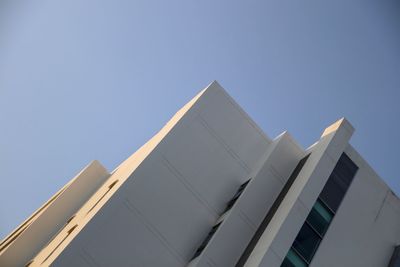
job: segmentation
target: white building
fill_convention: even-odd
[[[4,240],[0,243],[0,266],[55,266],[60,267],[81,266],[96,267],[100,266],[175,267],[185,266],[198,267],[260,266],[265,267],[293,266],[330,267],[399,267],[399,249],[394,249],[400,242],[400,201],[349,143],[354,129],[347,120],[341,119],[325,129],[320,139],[305,151],[286,131],[274,139],[268,137],[217,83],[213,82],[188,103],[151,139],[110,174],[98,161],[92,162]]]

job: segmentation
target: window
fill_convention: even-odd
[[[325,233],[333,217],[333,213],[319,200],[317,200],[307,218],[307,221],[319,235],[323,236]]]
[[[250,180],[251,179],[249,179],[239,187],[232,199],[228,202],[226,207],[223,213],[231,209],[234,204],[240,196],[248,184]]]
[[[287,193],[298,176],[310,155],[308,154],[300,160],[285,184],[269,210],[258,228],[239,259],[235,267],[243,267],[246,263],[250,255],[267,227],[278,209]],[[297,265],[285,265],[283,266],[297,266]],[[298,265],[299,267],[304,265]]]
[[[318,198],[293,243],[281,266],[282,267],[304,267],[308,266],[317,250],[319,245],[343,199],[345,194],[353,179],[358,168],[344,152],[340,158]]]
[[[34,261],[33,259],[31,260],[30,261],[26,263],[24,267],[27,267],[31,265]]]
[[[288,253],[281,266],[282,267],[307,267],[307,265],[303,259],[291,248]]]
[[[397,246],[394,250],[392,257],[389,264],[389,267],[400,267],[400,246]]]
[[[212,237],[215,233],[222,222],[220,222],[214,226],[213,227],[201,244],[196,251],[192,258],[192,260],[200,255],[201,253],[207,245],[209,241],[210,241]]]
[[[77,227],[78,226],[77,224],[75,225],[68,230],[66,235],[63,238],[55,247],[42,262],[41,264],[45,263],[44,262],[50,258],[50,257],[67,238]]]
[[[339,206],[341,201],[344,196],[346,187],[342,182],[338,176],[334,174],[332,174],[330,178],[333,178],[328,180],[327,184],[323,191],[321,193],[320,197],[323,202],[332,210],[336,212]]]
[[[356,172],[358,168],[351,160],[347,155],[343,153],[333,171],[320,195],[320,199],[334,212],[336,212]]]
[[[309,224],[305,223],[302,227],[292,246],[307,262],[310,262],[315,253],[316,250],[322,238],[317,234]]]
[[[97,201],[89,210],[87,213],[88,215],[97,205],[107,194],[115,185],[118,181],[119,180],[116,180],[109,185],[107,190]]]
[[[219,222],[219,223],[214,226],[213,227],[208,234],[201,244],[197,249],[191,259],[192,260],[199,256],[205,248],[217,230],[220,225],[221,225],[222,221]],[[248,180],[242,184],[240,186],[233,197],[232,198],[227,204],[227,205],[223,213],[224,213],[231,209],[234,204],[241,195],[247,186],[251,179]]]

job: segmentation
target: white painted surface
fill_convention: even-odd
[[[68,266],[68,258],[77,254],[70,251],[85,251],[86,257],[93,258],[98,266],[186,266],[197,247],[205,237],[222,212],[227,202],[233,195],[240,184],[246,181],[271,142],[217,83],[213,83],[198,99],[135,170],[101,209],[62,252],[54,262],[53,266]]]
[[[289,134],[285,133],[277,139],[273,141],[262,158],[263,163],[260,169],[257,170],[251,175],[252,179],[247,186],[241,196],[226,216],[219,229],[213,237],[204,251],[196,265],[191,265],[196,267],[209,266],[234,266],[239,259],[241,255],[278,195],[283,187],[288,178],[300,159],[304,154],[303,150],[295,144]]]
[[[358,154],[351,146],[348,146],[345,151],[348,156],[360,167],[332,222],[310,266],[313,267],[387,267],[395,246],[400,243],[400,200],[392,193],[388,187],[362,158]]]
[[[0,266],[5,266],[9,267],[16,266],[23,266],[37,254],[42,248],[65,224],[65,223],[89,198],[110,175],[107,171],[98,161],[94,161],[86,167],[70,182],[64,187],[54,199],[35,216],[25,229],[0,255]]]
[[[344,127],[349,123],[345,120],[341,120],[326,129],[320,141],[310,149],[307,153],[311,153],[309,157],[275,214],[250,256],[245,266],[258,266],[279,267],[280,265],[272,265],[276,260],[276,255],[283,261],[286,255],[313,205],[334,167],[335,163],[333,159],[338,159],[346,146],[351,136],[352,132],[347,131],[349,127]],[[274,257],[271,260],[267,257]],[[267,253],[270,251],[274,253]]]
[[[40,215],[28,220],[31,224],[0,256],[0,266],[22,266],[40,250],[31,266],[100,266],[177,267],[181,266],[200,267],[227,267],[234,266],[277,197],[300,159],[307,153],[311,155],[249,257],[246,266],[279,267],[315,201],[322,189],[341,154],[344,150],[360,168],[310,266],[315,267],[386,267],[394,247],[400,243],[400,202],[355,150],[348,143],[354,129],[344,118],[326,129],[318,142],[304,151],[287,132],[271,141],[261,130],[215,81],[187,104],[148,142],[123,163],[110,175],[96,162],[81,174],[90,178],[73,180],[66,188]],[[195,251],[215,223],[224,220],[200,256],[188,263]],[[231,210],[221,218],[221,213],[240,185],[249,178],[253,178]],[[55,235],[75,211],[78,215]]]

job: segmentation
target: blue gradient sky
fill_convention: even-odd
[[[315,142],[325,127],[342,116],[346,116],[356,129],[351,142],[391,187],[400,194],[399,166],[400,78],[400,2],[395,0],[345,0],[327,1],[321,0],[231,1],[156,1],[100,0],[37,1],[3,0],[0,4],[0,236],[1,239],[93,159],[98,159],[110,170],[132,153],[158,130],[187,101],[214,79],[218,80],[271,138],[287,129],[305,148]]]

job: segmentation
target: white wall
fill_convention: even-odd
[[[102,266],[185,266],[223,210],[227,201],[232,197],[239,185],[247,179],[267,149],[271,141],[224,91],[217,83],[213,83],[201,96],[193,106],[181,119],[103,207],[79,233],[54,262],[54,266],[82,265],[84,261],[89,265]]]
[[[16,235],[14,241],[0,253],[0,266],[5,266],[9,267],[18,266],[23,266],[46,245],[60,229],[64,226],[66,221],[81,207],[109,176],[107,171],[98,161],[94,161],[87,166],[74,178],[28,220],[25,227],[21,229],[20,233]]]
[[[209,243],[197,262],[189,266],[234,266],[237,262],[270,208],[285,184],[288,178],[300,159],[305,153],[293,140],[288,133],[284,133],[271,144],[263,157],[262,166],[251,175],[252,179],[246,187],[242,194],[230,211],[226,214],[221,225]]]
[[[355,162],[359,169],[340,206],[326,234],[323,239],[315,256],[311,263],[310,267],[387,267],[395,246],[400,243],[400,200],[391,191],[388,187],[354,149],[349,145],[344,152]]]
[[[310,156],[283,200],[250,256],[245,266],[250,267],[256,266],[271,267],[279,267],[285,257],[311,209],[334,167],[336,163],[346,146],[353,132],[353,128],[345,119],[341,119],[327,128],[318,143],[308,149],[307,153],[311,152]]]
[[[190,267],[225,267],[234,266],[277,197],[299,160],[307,153],[311,155],[274,215],[250,256],[245,266],[279,267],[341,154],[344,150],[360,168],[310,266],[315,267],[386,267],[395,246],[400,243],[400,201],[348,143],[353,131],[352,127],[344,118],[327,128],[318,142],[306,151],[299,147],[287,132],[271,141],[260,129],[218,84],[214,82],[183,108],[154,138],[129,159],[110,175],[96,163],[90,173],[88,180],[76,180],[69,189],[67,198],[59,198],[56,203],[62,202],[61,209],[47,207],[46,213],[11,245],[20,250],[9,250],[9,262],[0,257],[0,263],[17,266],[25,262],[44,245],[74,212],[79,211],[72,224],[77,226],[72,234],[67,231],[71,224],[50,243],[51,250],[45,248],[37,256],[31,266],[39,266],[43,262],[56,266],[109,266],[172,267],[187,266],[194,252],[220,217],[228,202],[242,183],[252,178],[242,195],[231,210],[224,215],[222,224],[201,255],[190,263]],[[110,186],[115,181],[119,182],[111,191]],[[40,242],[33,242],[37,236],[41,237]],[[51,231],[45,232],[49,222]],[[30,246],[22,246],[26,240]],[[18,260],[19,253],[25,257]]]

